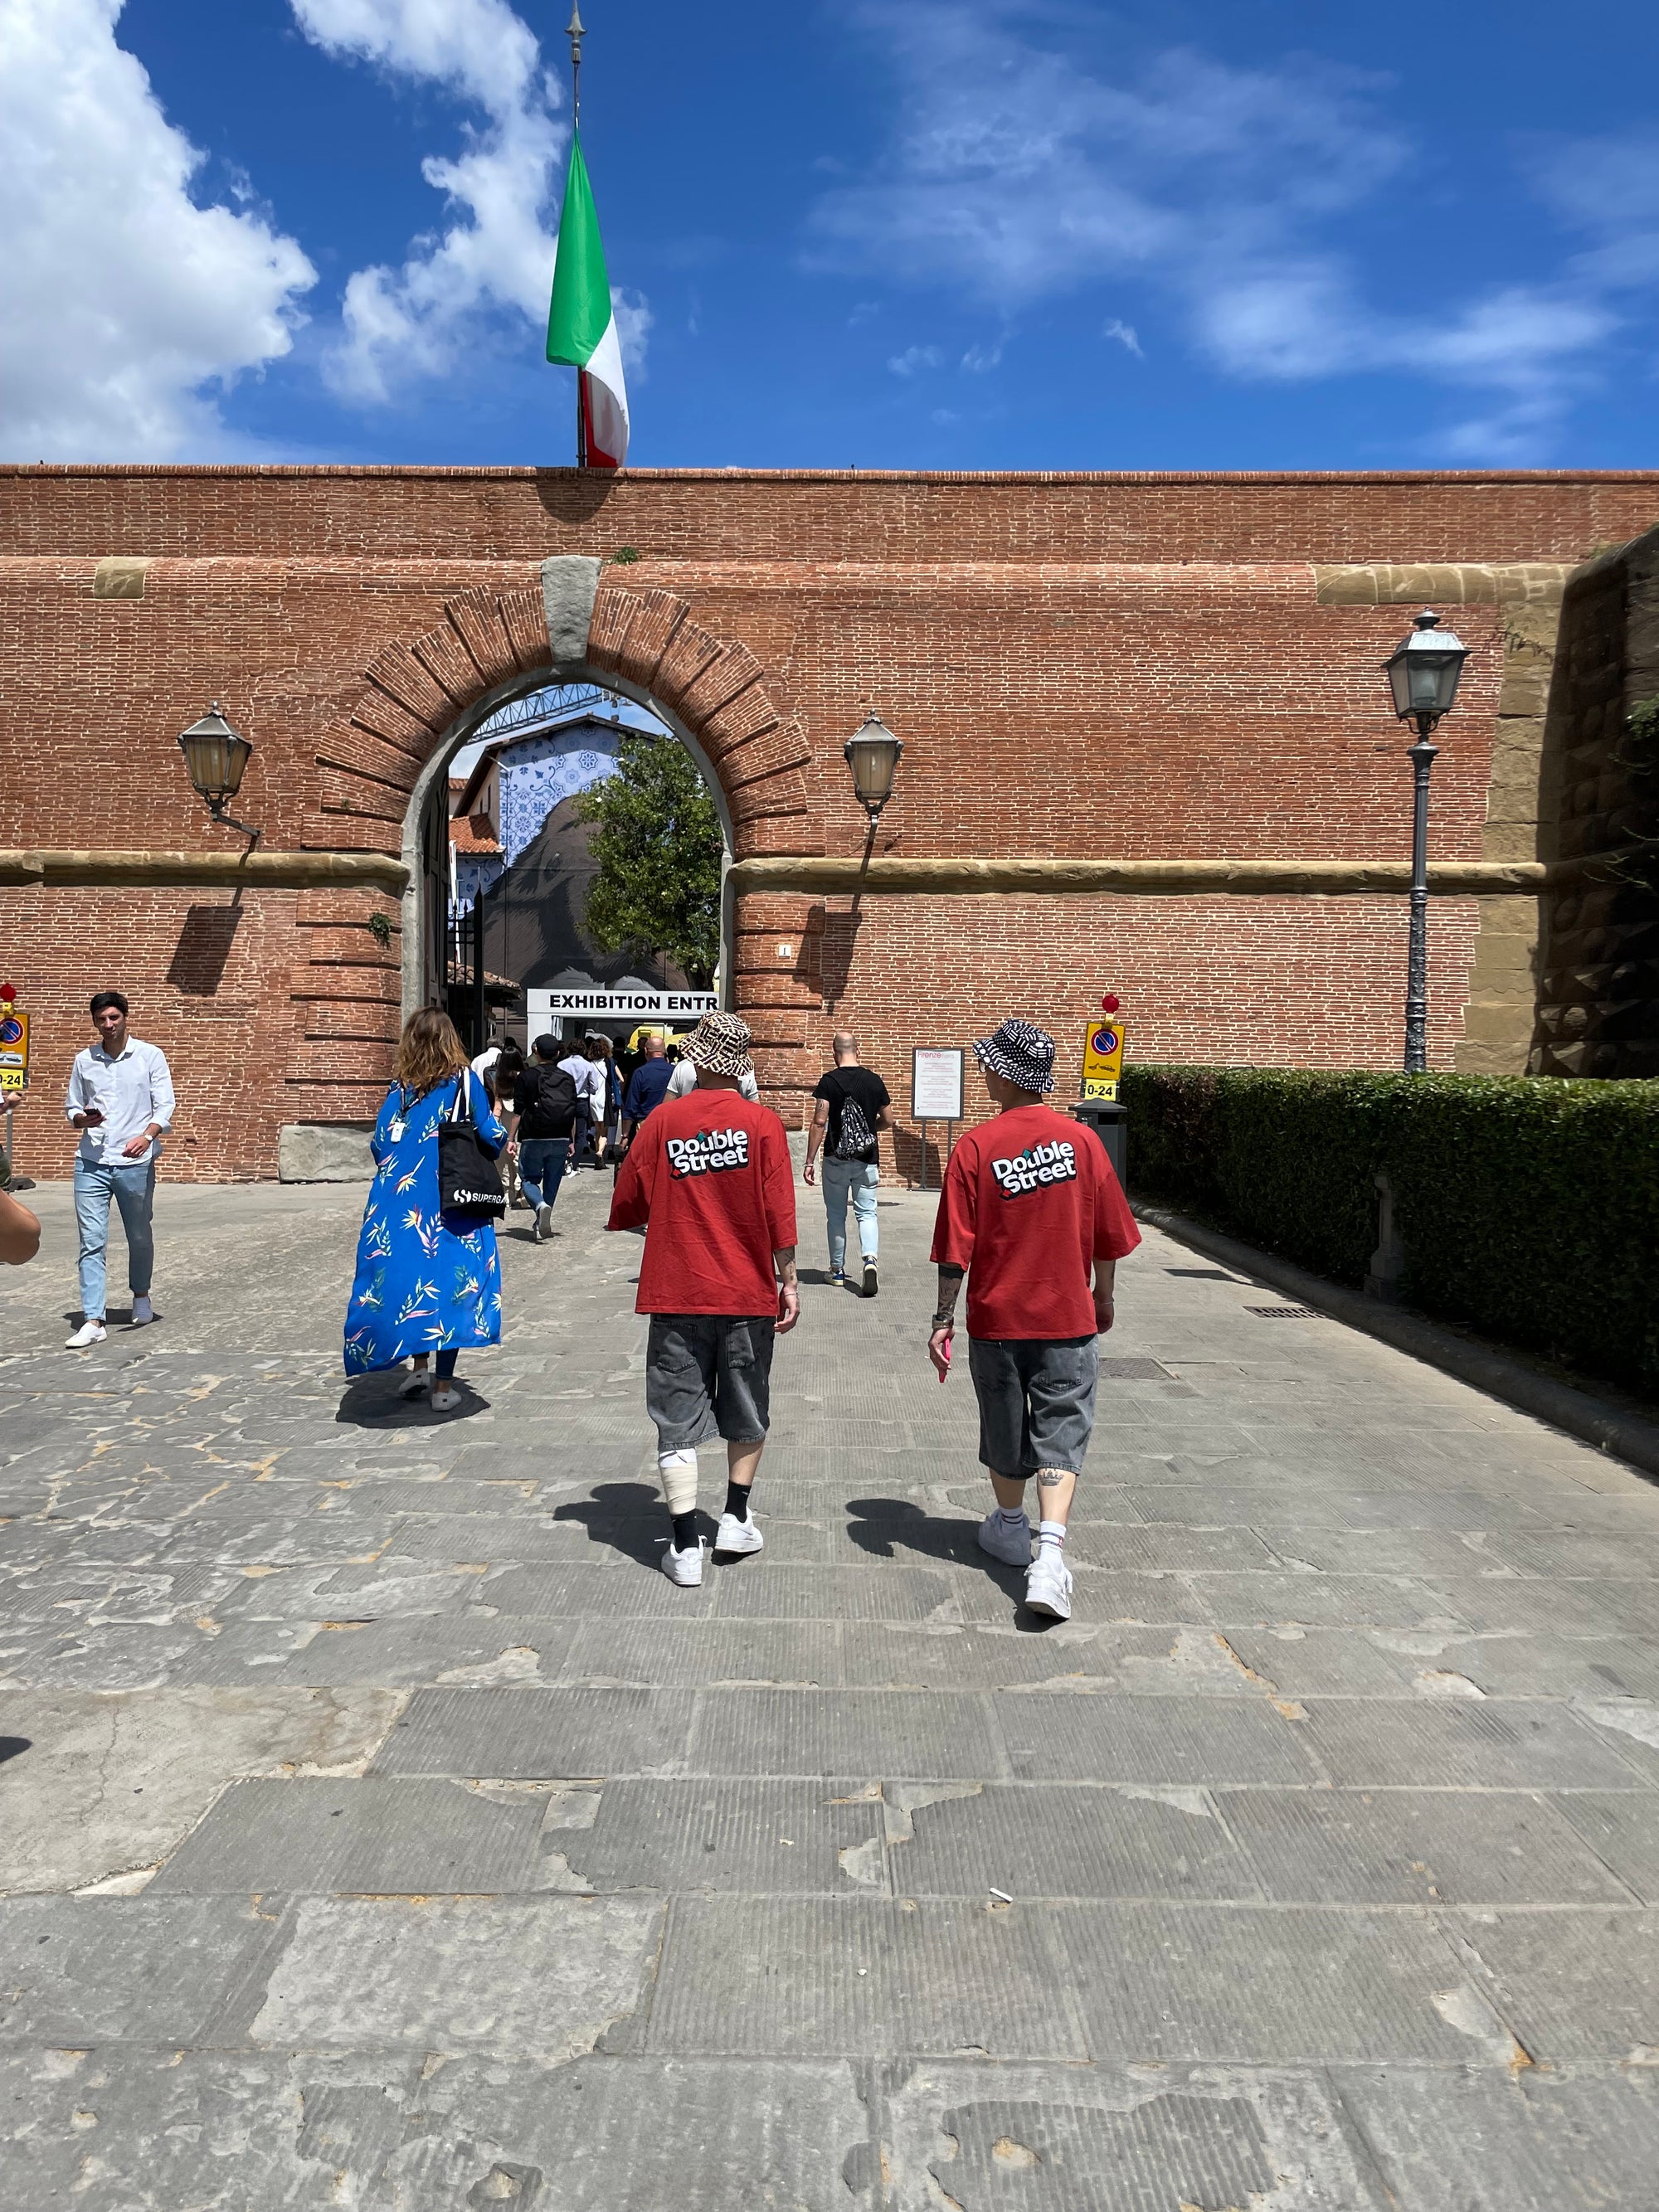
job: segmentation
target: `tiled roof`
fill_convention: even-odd
[[[468,817],[453,817],[449,823],[450,840],[458,854],[489,854],[500,853],[501,848],[493,821],[487,813],[479,812]]]

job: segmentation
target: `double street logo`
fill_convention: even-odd
[[[1076,1156],[1073,1144],[1062,1139],[1028,1147],[1018,1157],[991,1159],[990,1166],[1005,1199],[1030,1192],[1041,1187],[1077,1179]]]
[[[741,1127],[704,1129],[688,1138],[667,1138],[665,1145],[672,1176],[678,1180],[702,1174],[747,1167],[749,1162],[750,1132]]]

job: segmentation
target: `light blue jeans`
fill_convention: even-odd
[[[525,1194],[532,1207],[554,1204],[572,1150],[569,1139],[520,1139],[519,1152],[519,1171]]]
[[[839,1274],[845,1269],[847,1202],[852,1199],[862,1259],[872,1261],[878,1257],[878,1235],[876,1193],[878,1182],[878,1163],[823,1158],[820,1170],[827,1217],[830,1273]]]
[[[79,1236],[79,1283],[82,1318],[103,1320],[106,1310],[106,1258],[112,1198],[118,1207],[128,1247],[129,1285],[135,1297],[149,1293],[154,1262],[152,1215],[155,1170],[154,1160],[122,1165],[107,1163],[91,1164],[76,1158],[73,1176],[73,1195]]]

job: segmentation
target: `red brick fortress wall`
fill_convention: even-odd
[[[1408,623],[1400,605],[1320,605],[1313,570],[1322,563],[1574,562],[1659,520],[1659,476],[947,477],[230,468],[0,469],[0,847],[235,850],[190,793],[175,736],[215,696],[257,748],[236,811],[262,825],[264,850],[398,852],[414,779],[492,684],[535,678],[539,562],[555,554],[641,556],[604,569],[588,661],[659,696],[698,738],[725,787],[738,854],[856,855],[863,836],[840,747],[872,706],[907,747],[875,851],[894,857],[1401,859],[1408,848],[1408,773],[1377,667]],[[1236,1061],[1391,1065],[1403,981],[1404,902],[1385,898],[963,898],[913,895],[863,900],[750,896],[738,902],[737,990],[776,1103],[796,1120],[837,1020],[863,1026],[897,1097],[911,1044],[962,1042],[1014,1008],[1075,1029],[1106,984],[1123,993],[1138,1054]],[[0,885],[0,964],[35,1018],[36,1092],[22,1131],[30,1172],[62,1172],[68,1145],[48,1127],[91,989],[115,981],[133,997],[136,1025],[173,1057],[183,1104],[170,1172],[269,1176],[284,1122],[367,1121],[378,1102],[398,1018],[398,938],[383,949],[368,923],[398,902],[374,890],[246,891],[233,920],[220,890],[120,892]],[[1498,711],[1505,613],[1498,604],[1459,606],[1452,617],[1474,654],[1434,778],[1436,857],[1480,857]],[[1474,927],[1469,902],[1434,902],[1434,1059],[1448,1066],[1460,1031]],[[106,597],[115,559],[142,579],[142,597]]]

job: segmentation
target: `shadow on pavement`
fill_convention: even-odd
[[[337,1424],[378,1430],[432,1429],[459,1423],[488,1411],[490,1404],[461,1374],[453,1378],[464,1401],[460,1407],[447,1413],[434,1412],[425,1395],[404,1400],[395,1394],[404,1370],[394,1370],[353,1379],[348,1384],[334,1419]]]
[[[980,1548],[977,1540],[978,1521],[928,1515],[911,1500],[872,1497],[848,1501],[850,1518],[846,1531],[850,1540],[872,1556],[893,1559],[902,1552],[918,1553],[980,1572],[1006,1593],[1016,1610],[1014,1625],[1024,1632],[1041,1633],[1057,1624],[1047,1616],[1029,1613],[1024,1607],[1024,1570],[997,1561]]]
[[[599,1486],[588,1498],[560,1504],[550,1517],[558,1522],[576,1522],[586,1527],[591,1541],[608,1547],[635,1563],[657,1569],[666,1530],[665,1511],[659,1492],[643,1482],[616,1482]]]

